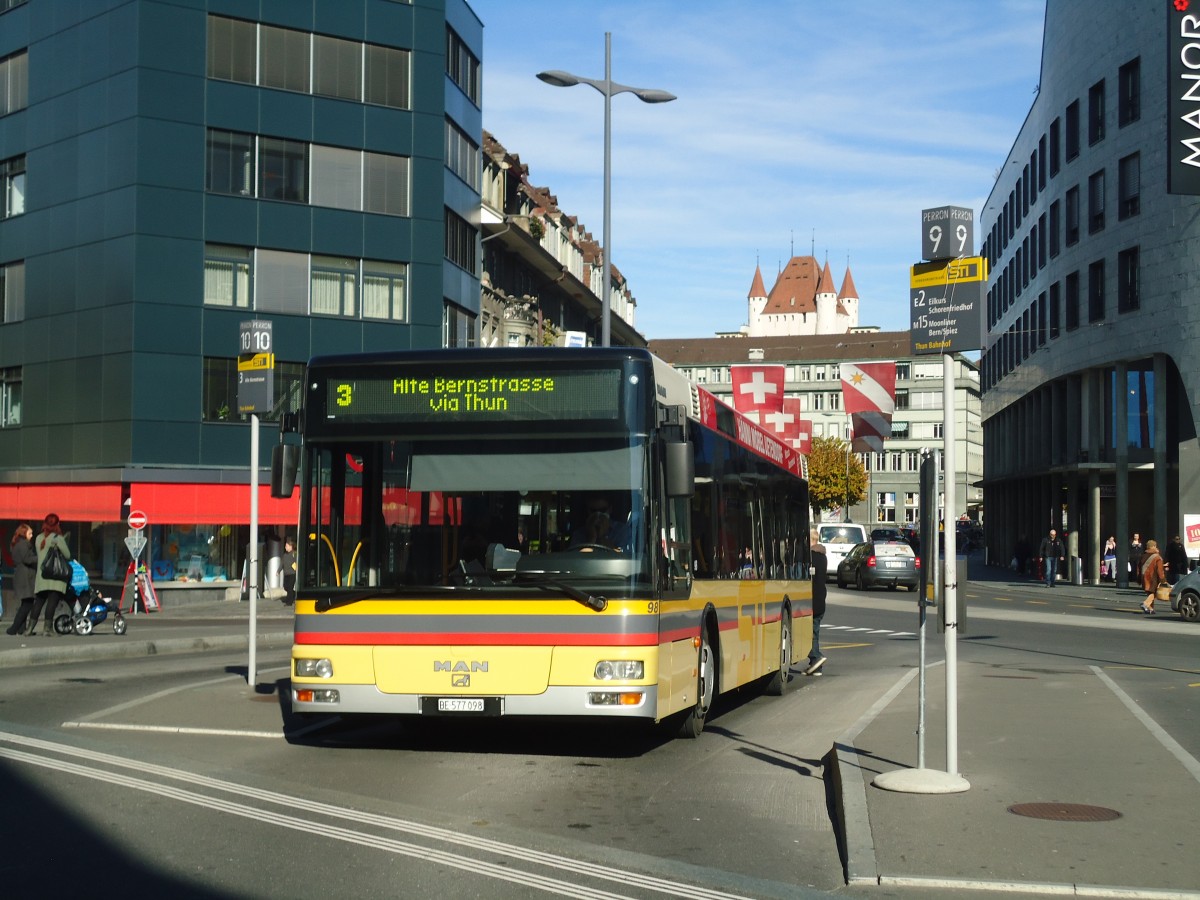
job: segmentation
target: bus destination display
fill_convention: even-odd
[[[331,374],[326,380],[326,418],[332,420],[370,422],[479,422],[617,419],[620,403],[620,371],[615,369],[486,372],[479,370],[431,373],[406,367],[394,375],[340,378]]]

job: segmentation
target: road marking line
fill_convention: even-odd
[[[207,728],[180,726],[159,726],[132,724],[90,722],[81,721],[62,722],[62,727],[68,728],[133,731],[141,732],[197,735],[224,736],[237,736],[278,739],[284,737],[282,730],[278,732]]]
[[[1098,666],[1088,666],[1093,672],[1118,698],[1164,747],[1169,752],[1177,758],[1196,781],[1200,783],[1200,762],[1190,754],[1176,741],[1125,692],[1106,674]]]

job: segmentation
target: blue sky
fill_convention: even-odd
[[[536,80],[537,71],[560,68],[595,80],[604,78],[604,33],[612,32],[612,78],[622,84],[668,90],[679,99],[652,106],[624,93],[612,102],[612,261],[628,278],[638,305],[636,327],[649,338],[702,337],[736,329],[746,322],[746,299],[757,261],[768,289],[792,253],[828,258],[839,287],[848,260],[860,297],[860,323],[897,331],[909,328],[909,267],[920,257],[920,211],[949,204],[975,209],[979,244],[979,213],[1035,96],[1039,76],[1044,0],[900,0],[889,4],[838,0],[467,0],[484,24],[483,124],[511,152],[518,153],[535,185],[547,187],[599,240],[603,227],[603,97],[591,87],[556,88]]]

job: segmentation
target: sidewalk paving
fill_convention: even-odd
[[[960,895],[988,891],[1044,896],[1181,898],[1200,900],[1200,865],[1193,851],[1200,805],[1200,763],[1166,734],[1099,666],[993,665],[960,659],[957,666],[958,770],[970,787],[961,793],[904,793],[875,786],[875,775],[917,768],[918,672],[911,670],[834,746],[849,885],[912,888],[916,895]],[[972,566],[972,579],[1033,600],[1053,589],[1076,599],[1111,604],[1131,611],[1145,596],[1139,591],[1109,584],[1045,586],[1007,571]],[[925,769],[946,772],[945,665],[937,664],[926,669]],[[1182,626],[1168,608],[1146,624],[1156,628]],[[1181,685],[1196,677],[1180,672]]]
[[[114,635],[112,614],[89,635],[44,635],[41,621],[34,636],[7,635],[3,630],[12,625],[12,611],[6,607],[0,635],[0,669],[30,665],[53,664],[100,659],[115,659],[210,650],[249,648],[250,603],[235,601],[209,601],[168,606],[157,612],[123,614],[128,627],[125,635]],[[256,646],[261,647],[290,647],[293,635],[293,610],[276,600],[262,599],[256,605]]]

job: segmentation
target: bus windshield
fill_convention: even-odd
[[[302,533],[309,538],[301,553],[300,585],[325,591],[372,589],[372,595],[404,594],[408,588],[458,589],[473,594],[493,588],[536,590],[539,584],[567,582],[614,594],[649,581],[645,508],[647,453],[644,437],[592,437],[587,440],[551,438],[532,440],[364,440],[311,443],[308,449],[308,494],[302,507]]]

